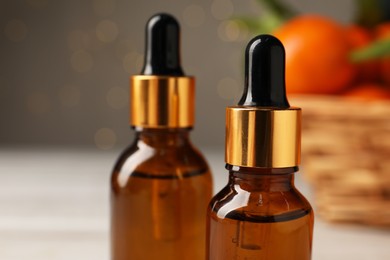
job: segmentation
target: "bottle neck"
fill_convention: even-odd
[[[136,134],[136,139],[151,147],[158,148],[178,147],[188,145],[190,144],[189,133],[191,130],[191,128],[164,128],[160,129],[156,128],[135,128]]]
[[[298,171],[298,167],[278,168],[254,168],[234,166],[229,164],[227,164],[225,169],[229,170],[229,185],[238,185],[242,189],[250,192],[261,191],[269,192],[284,191],[288,191],[295,188],[294,181],[294,173]]]

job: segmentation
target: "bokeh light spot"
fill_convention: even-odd
[[[81,73],[84,73],[90,70],[93,66],[93,59],[91,55],[88,52],[80,50],[73,53],[71,57],[71,65],[74,70]]]
[[[106,98],[107,98],[107,102],[109,106],[115,109],[121,109],[127,107],[128,103],[128,95],[127,91],[123,88],[119,87],[112,87],[108,92]]]
[[[205,13],[204,9],[200,6],[196,5],[191,5],[187,7],[186,7],[184,11],[183,12],[183,19],[186,24],[191,27],[198,27],[204,23],[205,17]]]
[[[66,85],[59,90],[59,97],[61,102],[63,106],[69,107],[73,107],[78,105],[80,103],[80,99],[81,95],[80,90],[77,86],[71,85]]]
[[[228,100],[230,100],[236,98],[239,92],[239,87],[238,83],[235,79],[227,77],[223,78],[218,82],[217,87],[218,95],[222,98]]]
[[[94,139],[96,147],[103,150],[108,150],[113,148],[116,143],[117,139],[115,132],[112,129],[108,128],[102,128],[98,130],[97,130],[94,136]]]
[[[221,40],[226,41],[237,41],[245,39],[247,32],[244,25],[235,21],[222,21],[218,27],[218,35]]]
[[[7,38],[12,41],[15,42],[20,42],[24,40],[26,38],[27,34],[27,30],[28,30],[26,25],[23,21],[19,20],[12,20],[8,21],[5,27],[4,32]]]
[[[214,0],[211,6],[211,12],[215,19],[222,20],[230,18],[233,13],[234,9],[233,3],[229,0]]]
[[[95,14],[102,17],[108,16],[112,14],[115,10],[116,4],[115,0],[94,0],[93,7]]]
[[[109,42],[115,41],[115,40],[117,37],[119,32],[117,26],[113,21],[108,20],[104,20],[100,22],[99,22],[96,28],[96,33],[97,37],[100,41],[108,43]]]
[[[27,108],[29,112],[35,115],[41,115],[45,114],[49,112],[51,108],[51,104],[50,99],[48,95],[44,93],[33,93],[27,97]]]

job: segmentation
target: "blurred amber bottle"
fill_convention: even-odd
[[[120,157],[114,168],[111,180],[111,255],[113,260],[135,260],[156,259],[165,260],[203,259],[205,254],[206,220],[206,208],[212,194],[212,180],[208,165],[202,155],[191,144],[189,134],[194,122],[194,78],[185,76],[180,66],[179,43],[179,24],[172,16],[165,14],[157,14],[149,20],[146,29],[147,34],[145,64],[141,75],[131,77],[130,100],[130,123],[136,132],[135,141]]]
[[[300,141],[301,109],[289,105],[285,92],[284,79],[285,55],[283,46],[279,40],[269,35],[260,35],[250,41],[246,50],[246,84],[243,95],[237,106],[228,107],[226,111],[226,149],[225,153],[226,167],[229,171],[229,183],[210,202],[208,212],[207,254],[208,260],[236,260],[240,259],[267,260],[311,260],[312,237],[314,216],[310,205],[294,186],[294,174],[298,169],[300,158]]]

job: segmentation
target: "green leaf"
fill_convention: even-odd
[[[286,20],[292,18],[292,17],[297,15],[297,12],[287,5],[288,4],[283,3],[279,0],[257,0],[257,1],[262,7],[266,7],[268,9],[276,15],[282,20]]]
[[[388,38],[378,40],[374,42],[368,46],[354,51],[350,54],[350,60],[353,62],[357,63],[369,60],[385,57],[390,55],[390,37],[386,37]]]
[[[280,26],[287,20],[296,14],[296,12],[292,10],[284,4],[279,0],[257,0],[258,3],[263,10],[262,14],[257,17],[241,16],[236,16],[231,18],[232,21],[236,21],[239,26],[244,25],[248,31],[254,34],[258,34],[271,33]]]

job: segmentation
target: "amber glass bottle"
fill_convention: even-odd
[[[293,167],[281,169],[236,167],[228,164],[229,174],[229,184],[219,193],[214,197],[211,203],[212,207],[208,213],[210,238],[208,250],[209,259],[221,259],[286,260],[304,260],[311,259],[311,250],[313,213],[310,205],[304,197],[294,188],[294,172],[298,169]]]
[[[260,35],[250,41],[246,50],[246,77],[244,93],[237,106],[228,107],[226,111],[226,148],[225,153],[226,167],[229,172],[229,184],[211,200],[208,210],[207,260],[307,260],[311,259],[312,238],[314,217],[311,206],[294,186],[294,175],[298,170],[300,159],[300,142],[301,108],[290,107],[285,94],[284,77],[284,68],[285,56],[283,46],[279,40],[269,35]]]
[[[134,143],[121,155],[114,168],[111,180],[111,260],[147,260],[151,259],[170,260],[192,260],[205,259],[206,213],[207,205],[212,195],[212,180],[208,165],[203,157],[191,143],[189,137],[194,121],[194,78],[184,76],[179,59],[179,25],[171,15],[159,14],[152,17],[147,24],[147,38],[145,64],[142,74],[131,77],[130,98],[130,123],[137,133]]]
[[[211,197],[211,177],[205,160],[189,141],[189,129],[139,129],[134,144],[123,153],[115,167],[112,180],[112,259],[200,259],[204,259],[205,229],[205,217],[207,204]]]

